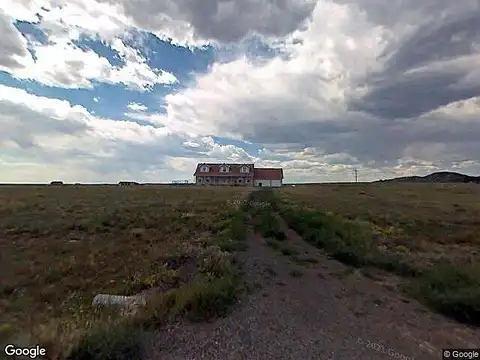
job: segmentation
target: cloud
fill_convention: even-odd
[[[175,178],[182,178],[186,175],[168,167],[178,159],[189,159],[194,162],[207,158],[215,158],[221,161],[234,161],[249,157],[244,150],[231,145],[227,146],[216,144],[212,138],[191,138],[181,133],[174,133],[166,127],[161,128],[94,116],[83,107],[78,105],[73,105],[67,101],[33,95],[22,89],[0,85],[0,125],[4,130],[0,135],[0,145],[3,149],[0,163],[10,171],[0,173],[0,182],[32,180],[42,182],[50,182],[53,178],[73,182],[94,182],[111,181],[116,182],[122,179],[135,179],[139,181],[168,181]],[[198,149],[193,149],[186,144],[195,142],[202,144]],[[21,174],[30,174],[27,178]]]
[[[428,2],[418,10],[412,2],[393,2],[392,9],[375,1],[361,1],[355,4],[344,1],[319,1],[305,27],[293,32],[276,44],[282,55],[257,63],[245,57],[213,65],[207,74],[198,75],[194,85],[165,97],[167,114],[154,118],[158,124],[174,124],[174,129],[196,135],[228,136],[262,144],[272,152],[285,151],[291,159],[299,155],[296,163],[280,162],[286,166],[310,166],[311,172],[324,177],[333,169],[347,173],[353,164],[374,177],[404,172],[408,164],[412,164],[412,171],[452,168],[455,160],[474,157],[480,148],[473,140],[480,135],[479,123],[465,111],[453,110],[465,107],[464,102],[477,102],[479,73],[476,66],[479,54],[477,42],[478,26],[472,19],[478,14],[477,8],[469,0],[458,6],[443,2],[439,3]],[[313,161],[303,152],[305,148],[317,150]],[[470,112],[477,115],[480,110],[470,103]],[[429,145],[434,147],[430,154],[424,151]],[[456,46],[445,40],[445,36],[452,38]],[[416,25],[411,18],[423,20]],[[470,171],[480,171],[476,164]]]
[[[198,2],[187,0],[144,1],[136,0],[120,1],[124,8],[125,14],[131,18],[136,26],[152,32],[162,38],[171,38],[175,43],[195,45],[210,43],[221,43],[236,42],[254,33],[265,36],[282,37],[297,29],[310,14],[315,6],[315,1],[305,0],[213,0]]]
[[[15,69],[24,68],[32,63],[30,54],[27,45],[27,41],[15,27],[13,24],[14,20],[0,9],[0,31],[2,35],[0,38],[0,47],[2,50],[0,53],[0,71],[7,71],[10,69]]]
[[[458,7],[449,6],[429,8],[437,17],[414,28],[408,35],[386,48],[384,65],[381,70],[368,76],[365,80],[369,89],[365,95],[351,102],[351,108],[364,110],[378,116],[392,118],[406,118],[413,117],[453,102],[480,95],[480,86],[478,81],[467,81],[479,78],[480,73],[475,65],[480,61],[480,24],[477,19],[480,15],[480,2],[465,1]]]
[[[129,173],[133,176],[142,177],[141,172],[147,170],[150,165],[162,166],[162,157],[166,155],[187,154],[188,150],[182,150],[181,143],[185,140],[179,135],[171,134],[168,130],[139,125],[135,123],[101,118],[92,115],[84,108],[65,101],[32,95],[23,90],[0,85],[0,123],[5,130],[0,136],[1,147],[6,150],[3,160],[11,158],[10,166],[27,162],[34,163],[40,166],[51,164],[70,168],[71,172],[56,175],[74,181],[82,170],[87,170],[98,179],[115,176],[121,173]],[[146,153],[157,158],[153,164],[144,157]]]
[[[128,109],[135,112],[143,112],[147,110],[149,108],[145,105],[133,102],[132,102],[127,105],[127,107]]]
[[[13,149],[43,148],[37,153],[57,160],[42,140],[42,131],[29,122],[34,113],[52,132],[65,152],[68,148],[75,160],[88,149],[99,149],[98,153],[116,160],[107,163],[92,153],[83,154],[88,169],[99,174],[119,174],[119,163],[128,171],[154,177],[162,169],[172,169],[179,175],[196,161],[237,160],[268,166],[283,166],[292,181],[353,179],[353,168],[359,169],[362,180],[458,168],[470,173],[480,172],[479,154],[480,72],[477,65],[480,60],[480,5],[477,0],[466,0],[456,3],[445,0],[391,0],[336,0],[314,1],[290,0],[206,1],[200,5],[191,1],[62,1],[62,7],[49,5],[50,11],[39,11],[37,2],[23,0],[11,7],[12,17],[33,18],[28,6],[41,14],[37,26],[48,34],[49,43],[39,44],[22,37],[4,20],[4,32],[9,36],[8,54],[0,56],[0,64],[21,78],[34,78],[46,84],[68,87],[90,87],[97,81],[123,85],[138,90],[149,90],[155,83],[168,84],[176,81],[167,74],[148,67],[144,57],[124,40],[133,29],[150,31],[162,38],[170,38],[175,43],[193,46],[214,43],[221,55],[206,73],[194,74],[194,81],[159,99],[165,111],[160,113],[142,111],[142,104],[152,105],[137,98],[138,103],[128,107],[128,118],[150,126],[98,118],[68,103],[67,109],[77,109],[58,126],[57,104],[35,109],[35,102],[43,103],[45,98],[31,98],[21,105],[11,99],[5,104],[6,114],[17,112],[23,116],[18,128],[3,136]],[[71,39],[79,39],[81,34],[102,40],[123,57],[126,66],[117,69],[92,51],[77,49]],[[254,154],[235,146],[216,144],[212,136],[227,137],[257,144],[264,149]],[[268,56],[261,56],[259,51],[246,51],[246,46],[253,38],[268,50]],[[38,64],[21,63],[30,59],[27,47],[39,56]],[[36,130],[29,136],[23,135],[30,126]],[[2,114],[5,125],[13,120]]]
[[[54,36],[55,40],[73,38],[81,33],[91,36],[98,36],[106,40],[112,40],[130,29],[135,28],[151,32],[163,39],[168,39],[176,44],[190,46],[202,46],[208,44],[219,44],[239,41],[253,34],[258,34],[265,37],[282,37],[298,29],[311,13],[317,0],[210,0],[200,3],[189,0],[146,1],[142,0],[124,1],[98,0],[75,0],[45,1],[27,0],[15,1],[7,0],[2,7],[18,19],[33,22],[39,21],[39,25]]]
[[[77,39],[82,34],[93,37],[98,36],[105,40],[112,40],[125,33],[131,27],[131,23],[123,12],[122,7],[115,4],[110,4],[95,0],[14,0],[5,0],[0,5],[0,9],[9,14],[15,19],[35,24],[49,35],[53,42],[61,42],[70,39]]]
[[[148,91],[156,84],[174,84],[177,80],[173,74],[157,69],[151,69],[144,58],[136,50],[126,46],[121,39],[115,39],[112,44],[112,48],[118,51],[121,58],[125,60],[125,65],[121,67],[112,66],[106,58],[100,56],[92,50],[83,50],[70,42],[63,42],[42,44],[38,43],[29,43],[37,60],[26,66],[4,68],[13,76],[20,79],[34,80],[45,85],[66,88],[93,88],[93,81],[114,84],[121,84],[128,88],[140,91]]]
[[[0,27],[3,31],[0,45],[5,49],[0,57],[0,69],[19,79],[34,80],[44,85],[68,88],[92,88],[95,82],[102,82],[110,84],[121,84],[128,88],[140,91],[147,91],[157,84],[172,84],[178,81],[174,75],[163,70],[150,68],[146,60],[138,50],[126,45],[122,37],[128,37],[129,25],[127,19],[122,13],[118,6],[102,3],[92,0],[61,2],[44,2],[41,7],[31,1],[22,1],[9,8],[8,1],[0,7]],[[125,64],[120,67],[112,66],[107,58],[101,56],[91,49],[83,49],[76,45],[74,41],[80,41],[85,38],[100,39],[117,52]],[[32,22],[31,27],[45,35],[47,41],[41,42],[30,36],[24,37],[13,25],[14,19],[21,20],[26,19]],[[2,12],[2,8],[12,16],[8,16]]]

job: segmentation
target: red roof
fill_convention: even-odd
[[[254,179],[257,180],[282,180],[283,178],[283,169],[279,168],[255,168],[254,171]]]
[[[197,164],[197,167],[194,176],[204,175],[213,176],[222,176],[243,175],[253,175],[254,171],[254,164],[232,164],[210,163],[203,163],[201,164]],[[228,172],[220,172],[221,166],[228,166],[231,170]],[[250,171],[247,173],[243,173],[239,170],[244,166],[249,167]],[[205,165],[209,167],[209,172],[200,172],[200,168]]]

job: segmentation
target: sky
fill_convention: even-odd
[[[286,182],[326,182],[353,181],[356,168],[361,182],[401,176],[420,175],[445,170],[480,176],[480,2],[476,0],[237,0],[2,0],[0,6],[0,183],[38,183],[54,181],[95,183],[124,181],[157,182],[192,179],[197,162],[253,163],[259,167],[283,167]]]

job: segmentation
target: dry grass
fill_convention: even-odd
[[[378,267],[414,279],[409,283],[408,291],[438,310],[459,320],[480,325],[480,186],[468,184],[451,185],[431,184],[365,184],[339,185],[328,184],[290,187],[281,189],[276,200],[272,199],[290,226],[299,232],[304,239],[322,248],[339,260],[358,267],[371,266]]]
[[[412,260],[420,267],[431,264],[441,257],[447,257],[454,262],[462,264],[472,262],[478,256],[480,247],[480,186],[467,184],[451,185],[415,184],[395,184],[329,185],[302,186],[281,189],[284,199],[298,201],[306,208],[320,211],[353,220],[373,233],[377,245],[386,247],[393,252],[412,256]]]
[[[44,337],[44,343],[51,341],[69,343],[84,329],[115,315],[92,311],[91,306],[92,297],[98,293],[129,295],[152,290],[163,293],[177,289],[167,305],[178,313],[187,312],[198,316],[203,310],[207,311],[219,304],[210,298],[211,294],[226,298],[233,295],[221,293],[224,289],[231,290],[232,277],[221,277],[232,272],[232,260],[220,250],[234,251],[241,248],[235,238],[243,231],[243,220],[232,217],[238,209],[237,200],[245,197],[250,190],[242,188],[186,188],[140,187],[127,188],[94,186],[62,187],[17,187],[0,187],[0,271],[2,278],[0,289],[0,340],[15,333],[15,337]],[[220,290],[214,294],[212,283]]]

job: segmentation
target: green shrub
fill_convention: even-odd
[[[124,323],[106,324],[97,327],[86,334],[79,343],[71,352],[66,360],[137,360],[143,357],[144,351],[143,343],[147,333],[132,324],[126,322]]]
[[[433,267],[427,271],[416,281],[411,286],[407,287],[407,291],[438,311],[461,322],[477,325],[480,325],[480,270],[478,265],[470,265],[461,267],[447,263],[442,263]]]
[[[184,314],[191,320],[196,321],[201,321],[213,317],[226,315],[230,306],[236,303],[237,299],[236,287],[237,281],[235,274],[232,273],[216,279],[203,279],[195,282],[191,285],[178,290],[175,294],[173,308],[175,313]]]

